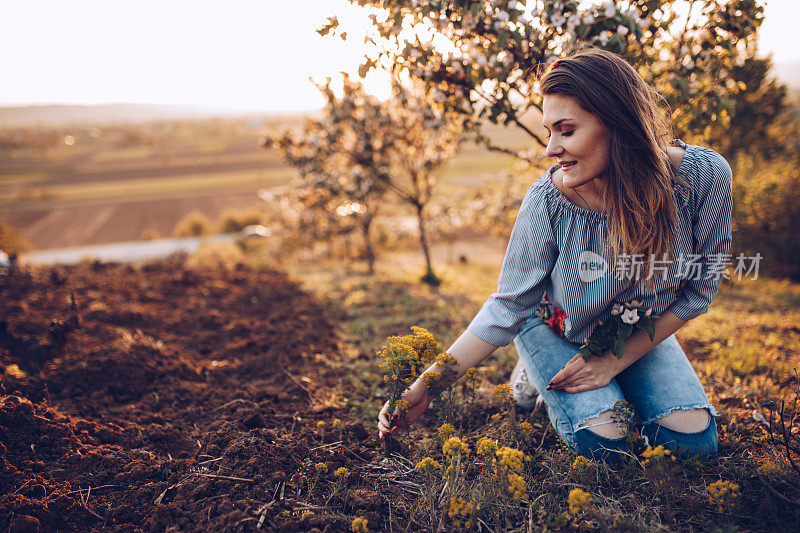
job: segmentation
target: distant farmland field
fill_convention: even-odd
[[[256,191],[289,183],[297,173],[277,159],[276,155],[258,147],[258,137],[266,131],[278,131],[299,124],[302,116],[277,119],[213,119],[102,126],[20,128],[0,130],[0,219],[17,227],[34,250],[135,240],[148,236],[172,236],[177,222],[192,211],[198,210],[213,220],[226,210],[251,208],[260,204]],[[470,145],[466,146],[442,171],[442,181],[454,186],[475,187],[487,176],[511,167],[512,158]],[[524,141],[496,128],[493,133],[504,142],[520,145]]]

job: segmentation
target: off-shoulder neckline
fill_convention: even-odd
[[[595,220],[604,220],[608,217],[606,212],[595,211],[578,205],[574,203],[564,196],[555,184],[552,176],[559,166],[558,164],[553,164],[547,171],[545,177],[548,184],[548,191],[560,204],[568,209],[585,217]],[[682,158],[676,173],[681,176],[686,176],[686,170],[685,168],[688,163],[688,157],[690,150],[694,145],[690,145],[679,139],[671,139],[668,144],[683,148],[685,152]]]

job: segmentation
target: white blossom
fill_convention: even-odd
[[[555,13],[555,14],[551,16],[551,22],[554,26],[559,27],[563,25],[566,21],[567,20],[563,15],[559,13]]]
[[[615,4],[613,0],[608,0],[605,5],[604,8],[604,13],[605,17],[609,18],[613,18],[616,14],[616,8]]]
[[[507,12],[505,11],[500,11],[497,15],[497,19],[502,20],[500,21],[505,21],[509,20],[509,16]]]
[[[620,35],[624,36],[628,34],[629,33],[629,29],[628,27],[624,25],[620,25],[619,27],[618,25],[617,31]]]
[[[622,321],[628,324],[635,324],[639,320],[638,309],[626,309],[622,314]]]
[[[601,45],[605,46],[608,42],[610,38],[611,34],[611,32],[607,30],[600,33],[599,38]]]
[[[572,14],[567,21],[568,29],[572,29],[579,24],[580,24],[581,20],[579,15],[575,14]]]
[[[589,25],[593,24],[595,22],[595,18],[593,14],[592,13],[588,13],[584,18],[584,23],[588,24]]]

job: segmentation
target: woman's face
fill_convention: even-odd
[[[582,109],[575,99],[568,96],[555,94],[543,96],[543,124],[550,134],[546,152],[547,156],[556,158],[563,172],[562,183],[565,187],[575,188],[594,180],[607,167],[610,135],[608,130],[596,116]]]

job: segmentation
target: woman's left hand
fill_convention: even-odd
[[[580,353],[576,354],[554,377],[548,386],[547,390],[558,390],[562,392],[575,393],[598,389],[608,384],[621,370],[618,358],[613,353],[609,352],[601,357],[593,356],[586,362]]]

